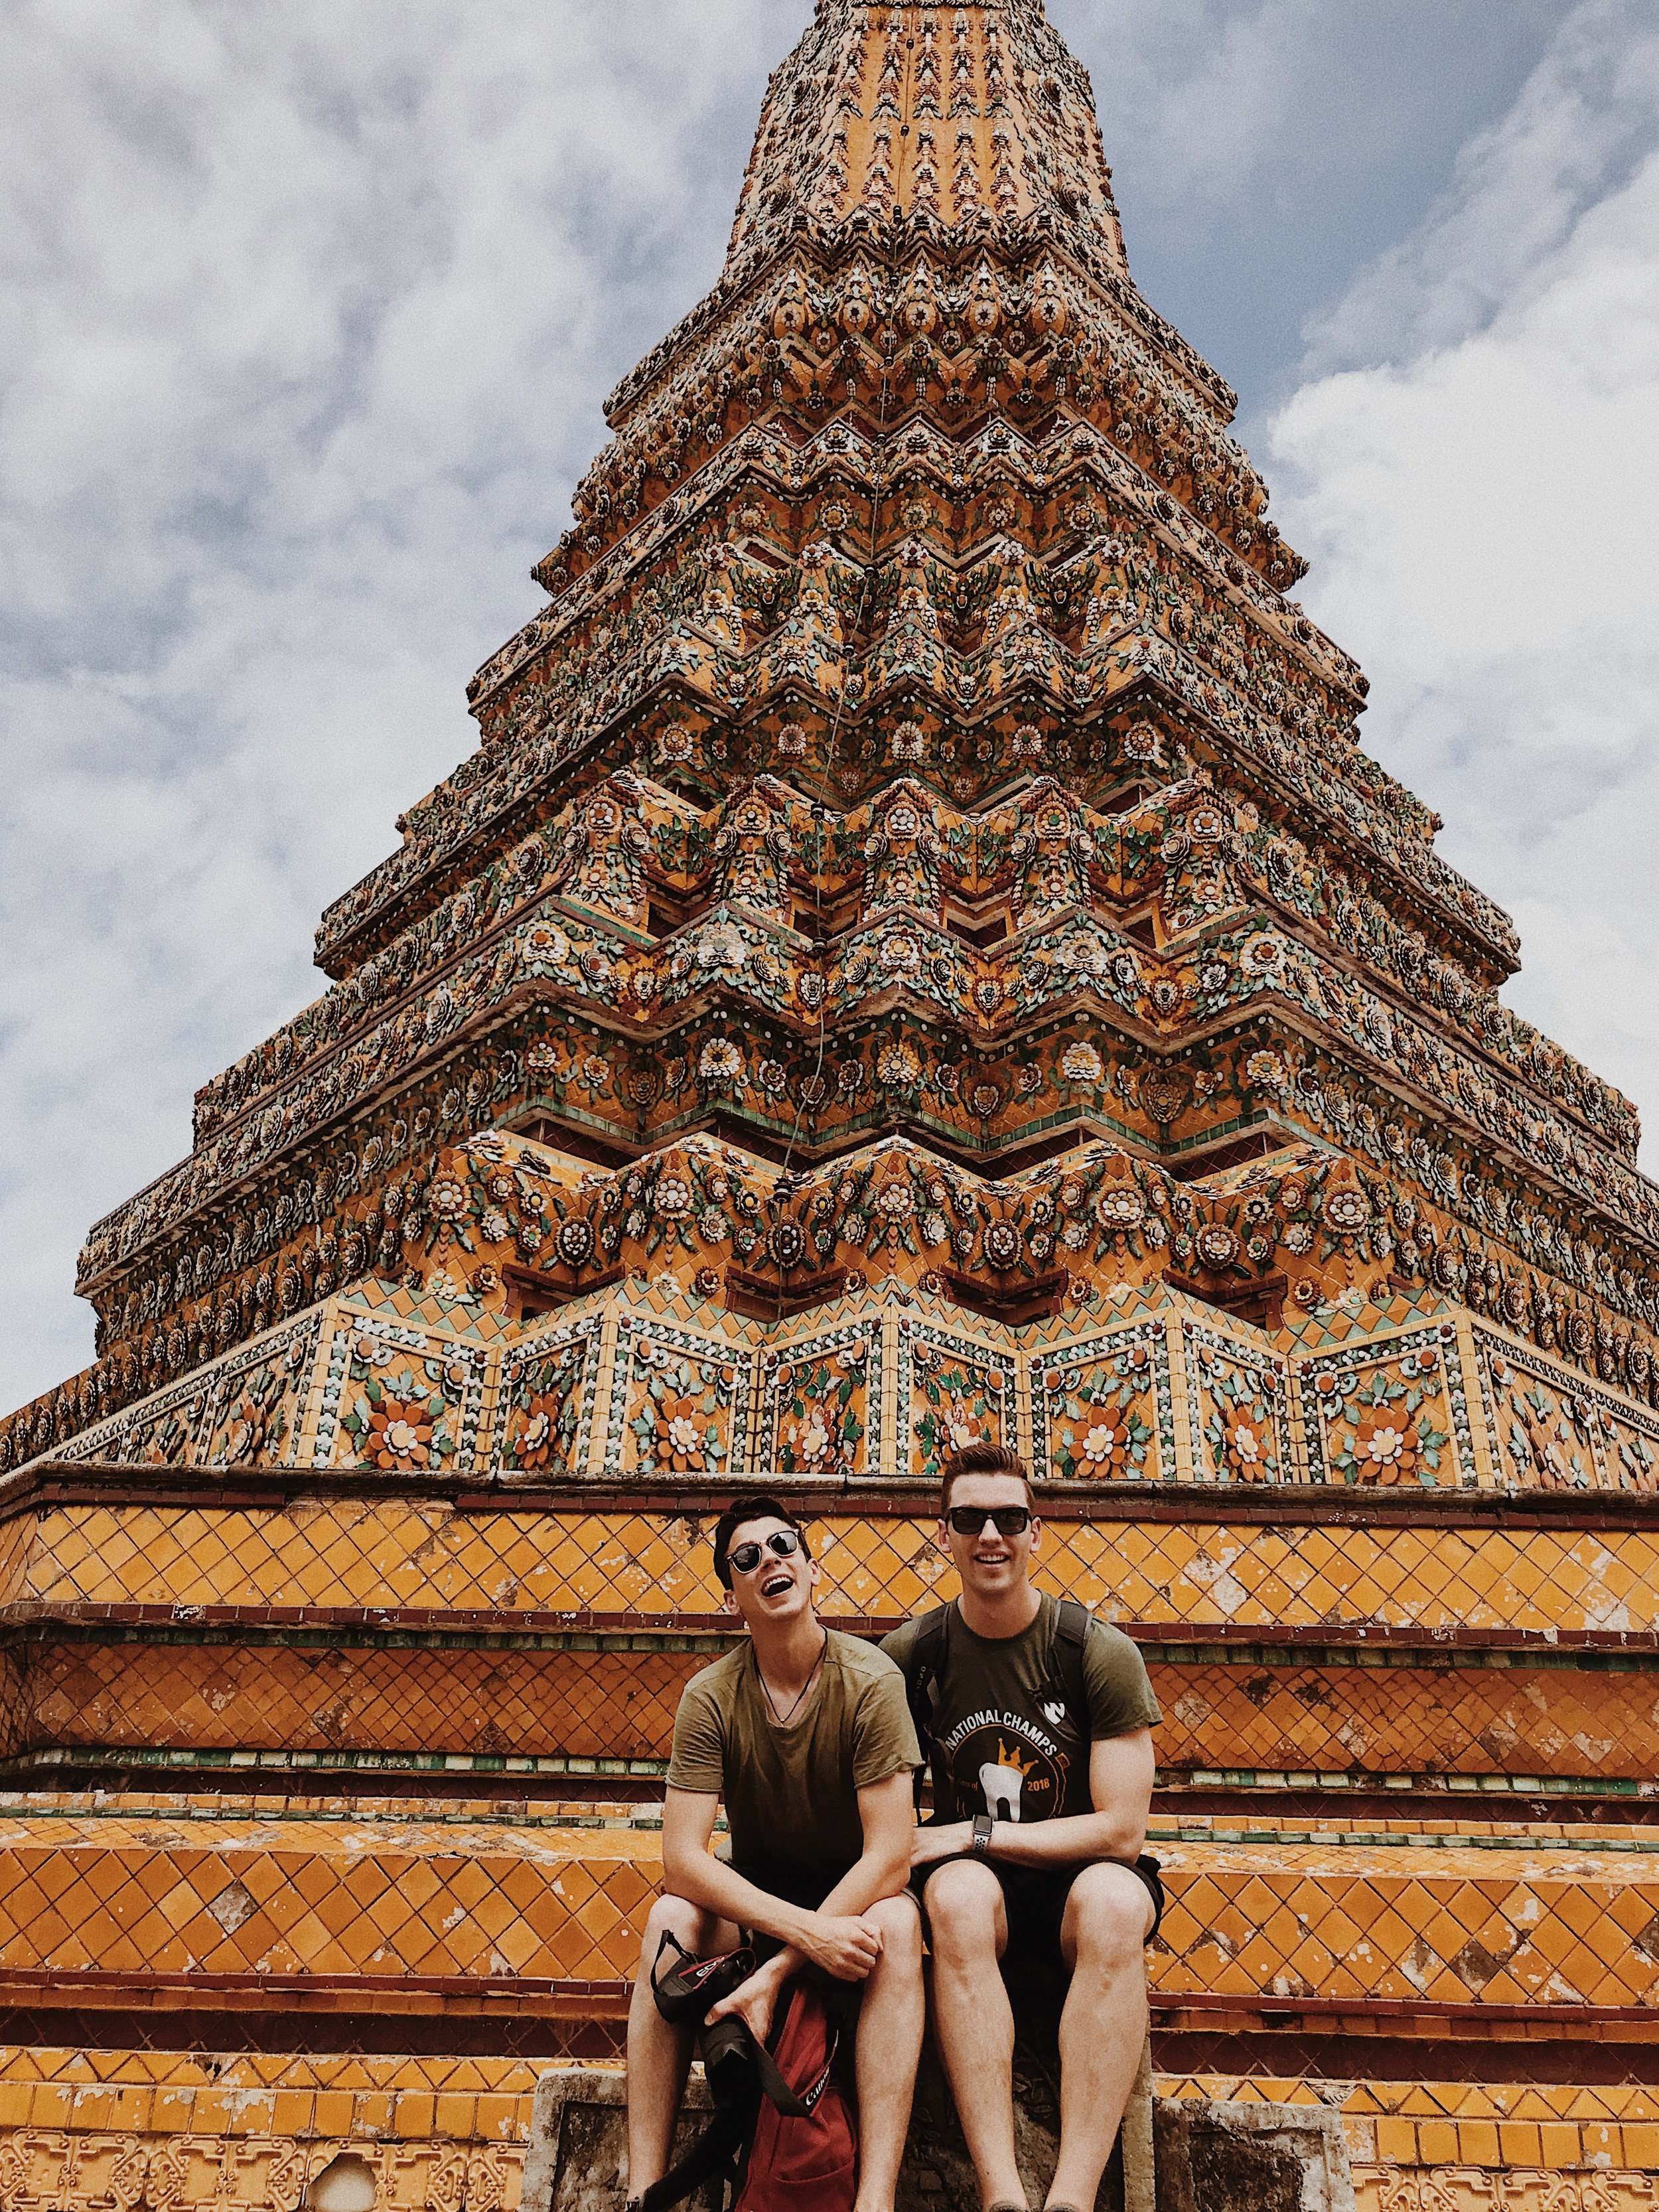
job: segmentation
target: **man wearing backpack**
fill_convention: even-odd
[[[856,2212],[892,2212],[924,2025],[920,1914],[906,1887],[910,1877],[914,1771],[921,1762],[902,1676],[878,1650],[818,1623],[812,1598],[820,1575],[794,1514],[775,1498],[760,1495],[735,1504],[716,1523],[714,1568],[749,1638],[687,1684],[677,1716],[664,1808],[662,1896],[649,1915],[628,2031],[629,2205],[664,2176],[692,2051],[691,2033],[660,2016],[651,1981],[665,1936],[701,1959],[732,1951],[750,1930],[764,1962],[708,2017],[740,2017],[763,2046],[783,1985],[806,1967],[862,1988],[856,2058],[859,2130]],[[718,1807],[724,1800],[729,1829],[730,1862],[709,1853]]]
[[[933,1819],[915,1832],[913,1887],[923,1899],[932,1948],[936,2032],[985,2205],[993,2212],[1025,2211],[1016,2159],[1012,2094],[1013,2016],[1003,1978],[1069,1973],[1060,2028],[1061,2142],[1048,2212],[1090,2212],[1135,2079],[1148,2022],[1144,1948],[1156,1930],[1164,1900],[1156,1862],[1141,1856],[1156,1766],[1151,1730],[1161,1717],[1135,1646],[1076,1604],[1038,1593],[1029,1580],[1041,1533],[1024,1463],[1002,1447],[971,1446],[945,1464],[939,1533],[962,1581],[959,1599],[889,1635],[883,1645],[904,1672],[933,1784]]]

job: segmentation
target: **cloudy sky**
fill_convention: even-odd
[[[602,396],[715,276],[764,79],[808,19],[808,0],[0,0],[8,96],[0,161],[0,1407],[51,1386],[91,1357],[91,1317],[70,1289],[83,1229],[188,1149],[191,1091],[314,994],[308,946],[320,908],[392,847],[394,815],[470,750],[466,677],[541,601],[525,573],[563,528],[571,485],[602,441]],[[1517,914],[1528,959],[1510,999],[1659,1115],[1659,1010],[1650,972],[1659,905],[1649,845],[1659,812],[1659,568],[1648,540],[1659,494],[1659,24],[1638,0],[1050,0],[1051,14],[1093,73],[1140,285],[1241,389],[1245,439],[1273,484],[1280,525],[1316,562],[1304,599],[1372,674],[1369,746],[1446,815],[1442,849]]]

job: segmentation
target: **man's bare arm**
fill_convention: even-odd
[[[811,1913],[763,1891],[708,1851],[719,1801],[714,1795],[669,1789],[664,1804],[663,1860],[665,1890],[732,1923],[771,1936],[786,1946],[793,1947],[843,1978],[862,1978],[879,1948],[859,1932],[857,1922],[847,1915],[832,1923],[824,1913]]]
[[[910,1869],[909,1839],[914,1826],[914,1802],[910,1773],[905,1770],[858,1791],[864,1846],[861,1856],[828,1896],[818,1913],[798,1916],[806,1923],[804,1938],[785,1939],[783,1948],[709,2015],[715,2020],[729,2013],[742,2013],[757,2036],[764,2037],[776,1996],[785,1983],[808,1959],[844,1980],[865,1979],[882,1949],[879,1933],[860,1917],[878,1900],[898,1894],[906,1886]],[[836,1966],[818,1948],[819,1929],[861,1931],[868,1948],[868,1956],[855,1972]]]
[[[1156,1769],[1155,1750],[1150,1729],[1093,1743],[1090,1756],[1091,1796],[1095,1809],[1087,1814],[1055,1818],[1030,1825],[998,1821],[994,1831],[990,1856],[1010,1863],[1036,1867],[1067,1865],[1104,1860],[1133,1862],[1143,1850]],[[972,1847],[971,1822],[916,1830],[912,1859],[920,1865],[960,1855]]]
[[[857,1792],[863,1839],[862,1855],[834,1889],[821,1909],[824,1914],[861,1913],[881,1899],[896,1894],[905,1887],[910,1873],[910,1841],[915,1826],[914,1791],[910,1770],[904,1769]]]
[[[908,1881],[913,1811],[909,1775],[906,1771],[858,1792],[864,1836],[864,1852],[816,1913],[767,1893],[708,1851],[719,1802],[716,1796],[669,1789],[665,1796],[663,1839],[664,1889],[724,1919],[773,1937],[795,1954],[792,1972],[807,1957],[841,1979],[863,1978],[879,1948],[856,1939],[852,1930],[859,1915],[878,1899],[896,1893]]]

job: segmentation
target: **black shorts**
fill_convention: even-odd
[[[817,1911],[845,1875],[848,1869],[817,1869],[787,1866],[775,1863],[729,1861],[732,1870],[768,1894],[806,1911]]]
[[[847,1869],[828,1870],[784,1867],[773,1863],[732,1862],[732,1869],[761,1890],[805,1911],[817,1911],[844,1876]],[[803,1970],[829,2003],[832,2016],[849,2037],[860,2015],[865,1992],[864,1984],[836,1981],[821,1969],[808,1964]],[[743,1937],[763,1962],[775,1955],[782,1947],[775,1938],[745,1929]]]
[[[1089,1863],[1051,1869],[1023,1867],[987,1857],[982,1861],[1002,1887],[1009,1939],[1003,1960],[1005,1972],[1013,1975],[1027,1966],[1048,1973],[1065,1970],[1061,1941],[1062,1923],[1073,1886]],[[1146,1941],[1150,1944],[1158,1933],[1166,1902],[1158,1860],[1144,1853],[1129,1869],[1145,1886],[1153,1906],[1153,1919]],[[927,1929],[925,1893],[927,1883],[940,1866],[956,1863],[947,1858],[915,1869],[909,1887],[922,1908],[924,1928]]]
[[[845,1875],[846,1869],[804,1869],[763,1863],[732,1863],[732,1870],[765,1893],[805,1911],[817,1911]],[[744,1929],[743,1936],[763,1962],[783,1947],[774,1938]]]

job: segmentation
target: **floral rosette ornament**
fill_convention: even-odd
[[[641,1346],[640,1358],[648,1368],[643,1401],[630,1425],[635,1439],[640,1466],[674,1474],[720,1472],[728,1455],[727,1425],[732,1395],[730,1379],[721,1370],[672,1356],[650,1346]]]
[[[1069,1482],[1139,1479],[1144,1474],[1154,1431],[1145,1416],[1152,1382],[1152,1361],[1144,1346],[1115,1363],[1116,1373],[1052,1370],[1045,1378],[1051,1439],[1051,1471]]]
[[[908,1091],[914,1090],[921,1084],[922,1074],[921,1062],[908,1045],[896,1044],[886,1047],[879,1055],[877,1066],[878,1080],[888,1090]]]
[[[1200,1364],[1212,1410],[1203,1429],[1216,1473],[1221,1479],[1248,1482],[1275,1481],[1280,1478],[1277,1429],[1271,1402],[1258,1377],[1249,1370],[1233,1366],[1206,1346],[1200,1351]]]
[[[997,1370],[977,1371],[946,1358],[927,1346],[918,1346],[915,1356],[915,1389],[923,1403],[914,1425],[913,1467],[917,1474],[937,1477],[946,1457],[977,1443],[1000,1442],[1002,1432],[1002,1376]]]
[[[698,1059],[697,1073],[700,1081],[711,1089],[731,1089],[738,1086],[743,1071],[743,1058],[738,1048],[728,1039],[713,1039],[704,1043]]]
[[[1429,1349],[1409,1354],[1347,1382],[1328,1371],[1315,1376],[1314,1394],[1328,1435],[1336,1437],[1330,1464],[1346,1482],[1370,1486],[1434,1486],[1441,1480],[1443,1455],[1451,1438],[1446,1426],[1441,1362],[1437,1352]]]
[[[787,1370],[780,1392],[776,1451],[777,1471],[786,1474],[828,1476],[852,1470],[858,1463],[858,1448],[865,1437],[864,1347],[854,1345],[830,1358],[812,1360]]]
[[[425,1249],[428,1252],[453,1239],[469,1253],[476,1249],[465,1225],[473,1208],[472,1194],[468,1182],[453,1171],[441,1170],[427,1186],[424,1194],[424,1206],[428,1224]]]
[[[252,1466],[279,1458],[289,1428],[282,1378],[264,1368],[249,1379],[231,1411],[215,1458],[230,1466]]]
[[[520,1384],[516,1419],[508,1437],[507,1456],[510,1466],[517,1470],[543,1472],[568,1470],[577,1433],[578,1413],[575,1387],[580,1375],[580,1363],[567,1354],[543,1362],[525,1375]]]
[[[1580,1451],[1581,1440],[1547,1392],[1535,1383],[1530,1390],[1515,1394],[1510,1402],[1515,1419],[1508,1437],[1508,1450],[1522,1480],[1528,1486],[1549,1490],[1571,1490],[1589,1486],[1592,1479],[1588,1450]]]
[[[341,1425],[352,1439],[358,1462],[396,1473],[428,1472],[455,1447],[440,1426],[447,1408],[442,1392],[423,1393],[410,1370],[392,1378],[371,1377]]]
[[[1113,1251],[1140,1256],[1140,1235],[1146,1224],[1148,1210],[1146,1198],[1138,1186],[1127,1181],[1103,1183],[1093,1198],[1091,1212],[1099,1236],[1098,1251],[1102,1255]],[[1062,1241],[1069,1249],[1082,1250],[1087,1240],[1085,1224],[1074,1221],[1062,1234]],[[1077,1202],[1073,1194],[1074,1185],[1063,1186],[1060,1203],[1069,1211]]]
[[[1097,1088],[1103,1079],[1104,1069],[1101,1055],[1094,1047],[1085,1042],[1077,1042],[1067,1047],[1060,1060],[1060,1072],[1066,1082],[1076,1087]]]

